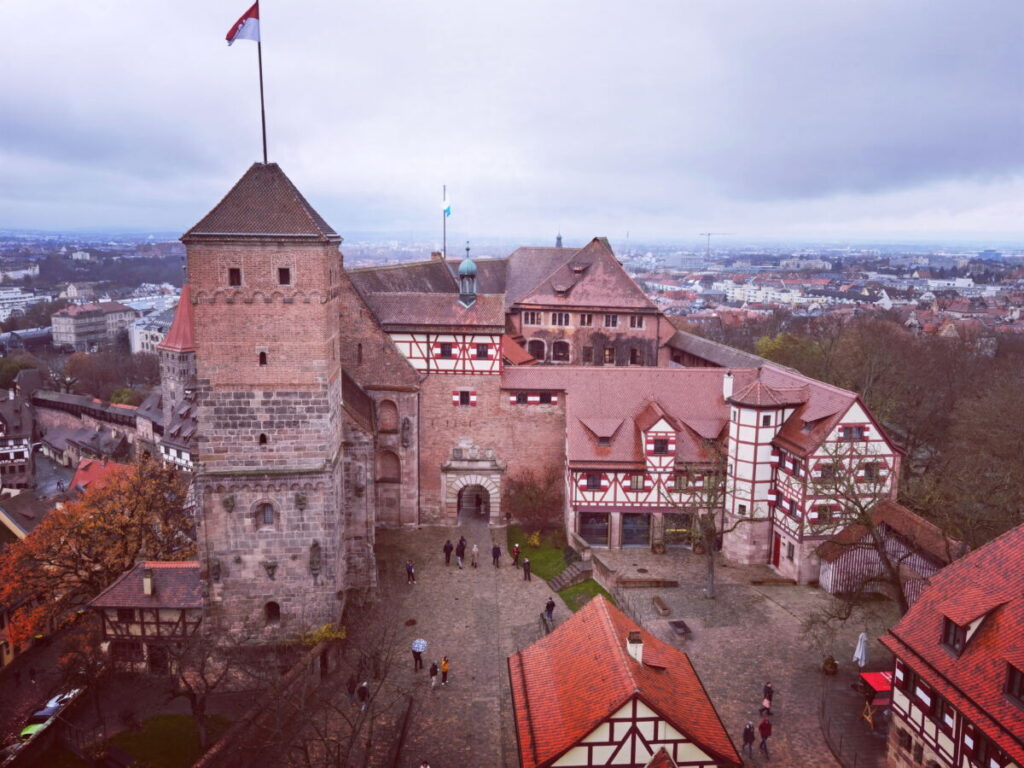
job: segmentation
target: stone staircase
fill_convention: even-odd
[[[569,566],[553,578],[548,581],[548,585],[556,592],[566,588],[580,583],[590,578],[592,574],[592,565],[588,562],[576,561]]]

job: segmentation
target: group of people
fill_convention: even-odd
[[[764,753],[766,759],[770,759],[768,740],[772,734],[772,723],[770,719],[774,693],[772,682],[768,681],[763,686],[761,705],[759,709],[760,721],[756,727],[752,721],[748,721],[743,732],[743,748],[752,758],[753,754],[753,744],[758,733],[760,735],[759,750]]]
[[[448,680],[450,669],[450,663],[449,658],[445,655],[438,661],[433,661],[429,669],[429,674],[431,682],[431,689],[436,688],[440,675],[440,684],[444,686],[448,685]],[[426,645],[423,641],[414,641],[412,648],[412,653],[414,661],[414,673],[424,668],[422,647]],[[423,646],[416,644],[423,642]]]
[[[457,567],[462,570],[468,544],[464,536],[460,536],[458,543],[453,545],[451,540],[447,539],[442,548],[445,559],[445,567],[450,566],[453,553],[454,553]],[[495,568],[500,567],[502,553],[501,548],[498,544],[494,544],[491,551],[492,557],[492,563]],[[476,569],[479,565],[479,546],[474,543],[470,550],[470,566]],[[523,578],[528,581],[532,581],[532,568],[528,557],[524,557],[522,562]],[[515,567],[520,567],[521,548],[517,542],[512,548],[510,555]],[[407,560],[406,568],[407,574],[407,583],[416,583],[415,576],[415,569],[411,560]]]

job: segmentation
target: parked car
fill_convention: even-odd
[[[53,715],[48,715],[36,713],[29,718],[19,735],[20,741],[27,741],[45,728],[48,723],[52,720]]]
[[[81,689],[76,688],[56,695],[47,701],[44,708],[49,708],[54,707],[59,708],[63,706],[76,696],[81,690]]]

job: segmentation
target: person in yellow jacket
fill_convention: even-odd
[[[440,669],[441,671],[441,682],[442,686],[448,685],[448,675],[450,667],[448,656],[444,656],[441,661]]]

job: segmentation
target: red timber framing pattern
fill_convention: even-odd
[[[649,472],[643,467],[638,466],[636,470],[571,469],[570,481],[571,503],[577,507],[631,507],[630,511],[638,511],[634,507],[646,507],[662,511],[667,508],[684,507],[695,507],[702,501],[700,496],[704,483],[704,474],[700,468],[692,468],[688,471],[670,468],[663,471]]]
[[[578,743],[567,750],[548,765],[569,768],[590,768],[600,766],[617,766],[621,768],[646,766],[658,749],[664,748],[678,766],[716,766],[717,762],[639,697],[635,697],[608,717]]]
[[[451,333],[426,333],[394,332],[389,335],[400,352],[417,371],[424,373],[499,375],[502,369],[501,334]]]

